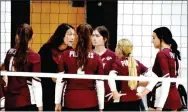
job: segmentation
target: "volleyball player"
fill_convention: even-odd
[[[148,69],[147,67],[146,67],[141,63],[137,60],[135,60],[132,54],[133,46],[131,42],[127,39],[120,39],[116,47],[115,54],[119,57],[112,65],[112,69],[109,74],[111,78],[109,80],[109,85],[111,89],[114,101],[114,102],[118,102],[116,104],[116,108],[114,108],[114,111],[141,111],[141,107],[140,107],[142,102],[141,98],[151,91],[157,82],[156,81],[152,81],[148,83],[144,90],[139,93],[137,93],[137,87],[143,83],[147,83],[145,82],[133,80],[125,81],[121,81],[121,88],[119,93],[117,90],[117,89],[115,81],[112,77],[114,77],[118,75],[123,76],[140,76],[140,75],[148,77],[158,77],[154,74],[149,74]]]
[[[56,106],[55,109],[56,111],[61,109],[65,111],[85,111],[83,110],[91,111],[102,110],[104,107],[104,84],[102,80],[84,79],[64,79],[58,78],[56,82],[55,101]],[[73,74],[97,74],[99,75],[104,74],[102,63],[102,62],[99,55],[92,51],[91,34],[92,36],[93,31],[92,27],[88,24],[82,24],[77,27],[77,36],[74,43],[73,48],[74,49],[70,50],[64,51],[60,60],[61,62],[59,66],[59,72],[64,72],[69,74],[66,75]],[[61,74],[64,75],[66,74]]]
[[[176,49],[178,48],[177,44],[173,38],[172,39],[172,34],[170,30],[166,27],[159,27],[153,31],[152,39],[152,43],[153,43],[155,48],[159,49],[159,52],[157,53],[155,61],[152,69],[155,74],[159,77],[171,78],[175,78],[178,76],[178,72],[179,66],[178,60],[181,60],[180,52]],[[148,98],[149,102],[151,99],[151,103],[149,103],[149,107],[151,107],[157,110],[164,110],[175,111],[180,108],[182,107],[182,105],[180,101],[180,96],[178,91],[176,87],[176,83],[170,83],[167,79],[167,81],[160,82],[157,84],[152,92],[152,96],[149,100]]]
[[[72,46],[75,34],[75,30],[74,30],[73,26],[70,25],[65,23],[63,23],[59,25],[54,33],[48,41],[48,42],[43,45],[40,50],[39,53],[41,57],[41,72],[50,73],[56,73],[58,70],[59,58],[60,54],[64,51],[72,48]],[[55,99],[55,78],[43,78],[41,79],[43,91],[43,99],[44,111],[54,111],[55,103],[54,105]]]
[[[99,26],[95,28],[92,35],[92,43],[94,47],[94,52],[98,54],[98,56],[99,54],[102,60],[104,70],[104,74],[107,75],[109,75],[109,71],[111,70],[112,64],[116,59],[116,56],[114,52],[109,49],[108,49],[109,33],[108,29],[104,26]],[[112,100],[109,99],[111,93],[110,89],[108,85],[108,81],[106,80],[104,81],[105,93],[105,105],[104,110],[110,111],[113,107]]]
[[[5,110],[8,111],[12,111],[14,110],[19,111],[23,110],[25,111],[29,111],[36,110],[37,108],[33,108],[31,100],[32,93],[30,93],[30,90],[28,85],[32,85],[32,88],[37,107],[38,107],[38,111],[43,109],[42,98],[42,90],[40,80],[40,78],[34,77],[11,76],[8,76],[7,88],[5,96]],[[26,72],[41,72],[40,55],[36,53],[31,49],[29,47],[29,43],[30,43],[33,36],[33,31],[31,26],[27,24],[22,24],[17,28],[16,35],[16,40],[17,40],[16,44],[17,44],[15,48],[12,48],[7,52],[6,57],[4,62],[6,71]]]

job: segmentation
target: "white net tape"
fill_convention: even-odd
[[[100,75],[84,74],[85,75],[81,74],[72,74],[56,73],[42,73],[26,72],[13,72],[1,71],[1,75],[6,76],[14,76],[31,77],[46,77],[63,78],[68,78],[85,79],[95,79],[108,80],[109,78],[109,76],[107,75]],[[186,83],[187,81],[187,79],[183,78],[164,78],[160,77],[156,78],[155,76],[155,78],[151,77],[143,77],[127,76],[117,76],[113,78],[116,80],[130,80],[147,81],[153,81],[151,80],[160,81],[166,81],[182,83]]]

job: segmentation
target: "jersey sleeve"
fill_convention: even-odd
[[[118,60],[117,60],[113,62],[112,65],[112,69],[111,70],[118,72],[120,75],[120,65]]]
[[[156,57],[160,67],[161,71],[162,78],[164,76],[168,77],[169,76],[165,76],[169,73],[169,68],[167,55],[166,57],[165,54],[161,52],[160,51],[157,55],[157,57]]]
[[[144,65],[138,61],[137,61],[139,65],[140,69],[140,75],[144,75],[148,72],[148,68]]]
[[[37,60],[33,63],[32,72],[41,72],[41,64],[40,55],[37,55]]]

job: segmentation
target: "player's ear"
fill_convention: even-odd
[[[104,42],[108,41],[107,40],[106,36],[105,38],[104,36]]]

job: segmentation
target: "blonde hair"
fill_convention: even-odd
[[[133,45],[130,40],[126,39],[122,39],[118,41],[118,46],[117,44],[118,49],[121,49],[124,56],[127,57],[128,57],[128,64],[129,76],[137,76],[137,72],[136,63],[133,56],[132,55]],[[137,85],[137,81],[135,80],[129,80],[128,82],[128,86],[129,86],[131,90],[136,89]]]

